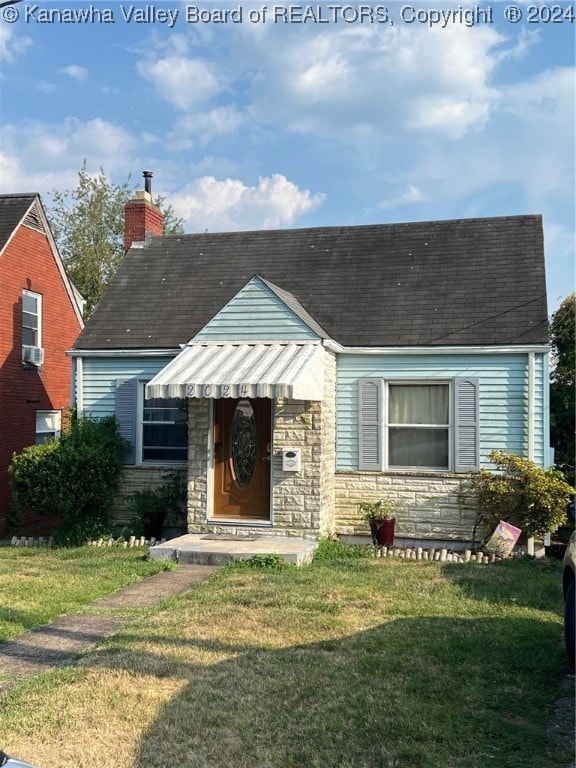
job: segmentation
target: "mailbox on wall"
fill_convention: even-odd
[[[284,448],[282,451],[282,467],[283,471],[296,472],[300,471],[301,467],[301,448]]]

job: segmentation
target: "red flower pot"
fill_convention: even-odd
[[[370,529],[373,543],[378,546],[392,547],[394,543],[395,519],[393,516],[392,518],[380,519],[370,519]]]

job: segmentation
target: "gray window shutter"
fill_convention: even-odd
[[[135,453],[136,437],[137,379],[116,379],[115,397],[115,415],[119,434],[130,443],[130,448],[125,455],[124,460],[126,464],[136,464],[136,458]]]
[[[382,394],[383,380],[376,378],[361,378],[359,384],[359,470],[382,470]]]
[[[480,469],[479,450],[479,380],[475,378],[455,378],[454,382],[455,436],[455,472],[468,472]]]

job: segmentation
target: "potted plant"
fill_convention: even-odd
[[[140,536],[144,535],[146,539],[154,538],[160,540],[164,532],[165,522],[167,515],[180,515],[185,507],[187,493],[185,472],[181,470],[175,470],[166,477],[164,484],[154,488],[150,487],[136,491],[127,498],[127,503],[131,506],[130,529],[134,535]]]
[[[359,502],[359,509],[363,516],[363,519],[369,523],[372,540],[375,545],[391,547],[394,543],[395,515],[397,505],[395,501],[391,499],[381,499],[371,502]]]

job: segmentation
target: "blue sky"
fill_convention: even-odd
[[[0,191],[8,192],[38,191],[49,204],[51,190],[73,188],[84,158],[90,172],[102,167],[113,181],[141,183],[141,170],[154,171],[153,192],[164,194],[185,222],[186,232],[240,229],[359,224],[540,213],[544,218],[550,312],[574,287],[575,191],[575,26],[568,2],[554,6],[505,3],[292,3],[291,19],[280,2],[143,2],[39,0],[0,8]],[[73,8],[91,13],[87,23],[70,21]],[[179,12],[174,23],[159,20]]]

